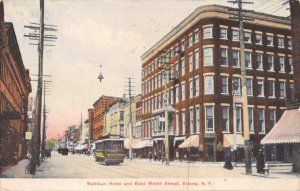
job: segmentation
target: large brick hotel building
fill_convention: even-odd
[[[222,161],[225,153],[233,147],[233,132],[236,127],[237,158],[242,161],[243,157],[242,145],[243,141],[242,113],[241,104],[233,104],[233,96],[241,95],[240,47],[238,22],[229,19],[231,14],[225,6],[211,5],[198,8],[151,48],[141,56],[142,60],[142,137],[154,139],[153,153],[163,152],[164,148],[164,71],[167,76],[167,91],[168,99],[170,156],[171,160],[178,157],[187,157],[191,159],[209,161]],[[246,67],[247,71],[247,84],[250,137],[252,144],[252,151],[254,157],[260,147],[260,140],[269,132],[281,115],[286,106],[288,100],[293,98],[294,94],[293,67],[291,53],[292,46],[290,24],[290,19],[254,12],[247,15],[253,17],[255,21],[245,22],[244,26]],[[289,148],[285,146],[270,146],[270,148],[265,148],[267,160],[288,160]],[[167,66],[167,70],[163,70],[165,62]],[[187,145],[194,145],[188,150]]]

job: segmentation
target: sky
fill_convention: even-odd
[[[126,92],[125,84],[128,77],[134,78],[136,95],[141,93],[141,55],[149,49],[198,7],[209,4],[217,4],[229,6],[236,6],[224,0],[166,0],[162,1],[146,0],[125,0],[121,1],[107,0],[45,0],[45,24],[57,26],[58,32],[46,32],[46,34],[55,34],[58,38],[56,42],[46,42],[46,44],[52,44],[56,46],[46,46],[44,54],[44,74],[52,76],[44,79],[52,82],[47,87],[46,102],[48,114],[47,119],[47,138],[56,138],[61,137],[70,125],[79,125],[82,112],[83,120],[88,118],[88,108],[93,108],[93,104],[101,95],[116,96],[120,97]],[[4,0],[5,21],[13,23],[25,67],[30,70],[32,80],[37,79],[34,75],[38,73],[38,57],[37,46],[28,44],[33,42],[22,36],[32,31],[23,27],[32,23],[39,23],[39,0]],[[245,8],[280,16],[289,16],[288,5],[282,5],[286,0],[253,0],[254,4],[245,5]],[[37,82],[31,81],[33,91],[30,96],[35,97]],[[104,78],[101,83],[97,80],[100,70]]]

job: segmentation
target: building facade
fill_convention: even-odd
[[[131,117],[132,133],[132,137],[135,137],[136,133],[136,111],[137,113],[136,103],[140,101],[141,100],[141,96],[140,94],[132,98],[131,103]],[[130,106],[129,101],[127,101],[124,106],[124,114],[125,118],[124,120],[125,132],[124,136],[127,138],[130,137],[130,124],[129,126],[130,120]]]
[[[93,140],[93,134],[94,120],[93,121],[94,115],[94,109],[90,109],[92,108],[88,109],[88,117],[89,131],[89,140]]]
[[[26,156],[26,150],[25,133],[27,129],[27,118],[28,96],[31,91],[31,88],[29,75],[29,71],[25,69],[22,59],[18,44],[13,25],[12,23],[4,22],[4,12],[3,3],[1,0],[0,5],[0,77],[0,162],[0,167],[13,164],[20,160]]]
[[[124,114],[125,102],[124,100],[120,100],[115,103],[108,108],[106,113],[105,114],[105,120],[104,131],[104,135],[110,134],[115,135],[119,135],[123,137],[124,137],[125,132],[124,123]]]
[[[97,140],[102,136],[104,135],[105,115],[106,112],[110,106],[120,100],[121,100],[121,98],[109,96],[102,95],[93,105],[94,107],[94,112],[92,136],[92,140]]]
[[[198,8],[162,39],[141,56],[142,60],[142,138],[151,137],[154,141],[153,152],[163,152],[164,148],[165,120],[164,112],[166,108],[169,114],[169,138],[170,158],[183,157],[190,159],[209,161],[222,161],[226,152],[237,148],[237,160],[243,160],[242,146],[232,140],[234,129],[236,129],[237,137],[243,139],[242,103],[234,102],[241,94],[240,43],[238,22],[230,19],[231,14],[225,6],[211,5]],[[295,93],[293,76],[292,47],[290,21],[286,18],[254,12],[247,15],[255,18],[255,22],[244,22],[245,55],[247,78],[247,85],[250,137],[252,144],[252,156],[256,156],[257,152],[260,147],[260,141],[264,136],[273,127],[285,108],[287,99],[292,99]],[[267,160],[282,160],[289,148],[266,148]],[[179,149],[179,145],[183,143],[196,145],[190,148]],[[166,76],[167,107],[164,103],[164,98],[165,85],[164,76]]]

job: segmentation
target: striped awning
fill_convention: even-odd
[[[234,143],[237,146],[243,146],[244,144],[244,139],[242,135],[240,134],[236,134],[236,139],[234,135],[235,134],[224,134],[223,139],[223,147],[234,147]],[[236,140],[236,141],[234,140],[235,138]]]
[[[133,149],[139,149],[147,147],[152,147],[153,145],[153,140],[152,140],[148,139],[150,140],[143,140],[139,141],[136,145],[133,146]]]
[[[185,140],[182,144],[179,145],[179,148],[184,148],[195,147],[199,147],[199,135],[192,135],[190,136],[186,139]]]
[[[280,119],[267,135],[261,140],[261,144],[272,144],[293,143],[300,143],[300,109],[294,109],[290,110],[286,110]]]
[[[129,138],[125,138],[124,141],[124,147],[125,149],[129,149],[130,147],[130,139]],[[131,148],[132,148],[136,145],[142,140],[139,139],[132,139],[131,144]]]

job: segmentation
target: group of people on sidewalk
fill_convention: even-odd
[[[268,165],[269,164],[265,163],[264,159],[264,155],[262,149],[259,149],[258,156],[257,155],[256,165],[257,173],[261,174],[265,174],[266,172],[268,175]],[[229,169],[227,170],[232,170],[233,168],[231,161],[232,161],[231,154],[232,153],[228,153],[225,159],[225,163],[223,167],[224,168]]]
[[[158,160],[162,162],[163,165],[166,160],[166,156],[165,152],[159,152],[158,155],[155,153],[154,154],[150,151],[149,150],[148,156],[150,163],[152,161],[152,157],[155,161]]]

